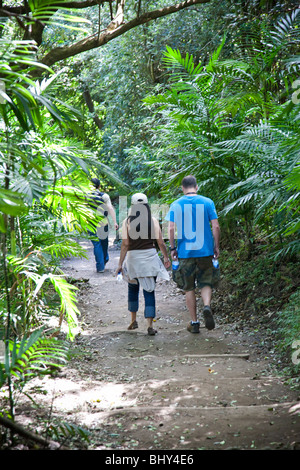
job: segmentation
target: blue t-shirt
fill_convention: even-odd
[[[192,258],[208,256],[213,256],[214,252],[214,241],[210,224],[210,221],[218,218],[214,203],[211,199],[198,195],[193,196],[184,196],[172,203],[169,211],[165,219],[176,224],[177,250],[178,258]]]

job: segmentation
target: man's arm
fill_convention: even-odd
[[[107,202],[107,210],[112,219],[114,223],[116,231],[118,229],[118,225],[117,223],[115,210],[112,204],[111,203],[110,201],[108,204]]]
[[[106,193],[105,192],[102,196],[103,202],[104,200],[105,207],[108,213],[111,217],[113,221],[116,231],[119,227],[117,223],[115,210],[111,202],[111,200],[108,194]]]
[[[219,252],[220,234],[220,228],[219,224],[218,219],[213,219],[212,221],[211,219],[212,230],[214,241],[214,254],[217,259],[219,256]]]

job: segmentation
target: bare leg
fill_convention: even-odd
[[[131,323],[128,328],[128,330],[130,330],[138,328],[138,325],[136,321],[137,312],[130,312],[131,314]]]
[[[191,321],[188,325],[187,329],[192,333],[199,333],[199,323],[197,319],[197,308],[195,291],[193,290],[194,291],[189,291],[185,292],[186,298],[186,304],[190,313]]]
[[[130,312],[131,314],[131,322],[134,323],[132,322],[136,321],[137,312]]]
[[[210,286],[206,286],[201,289],[201,295],[203,302],[204,306],[210,306],[212,294],[212,290]]]
[[[156,334],[158,332],[153,328],[152,324],[153,326],[153,318],[151,317],[147,317],[148,330],[147,328],[147,330],[149,335],[151,335],[151,336]]]
[[[212,294],[212,290],[210,286],[206,286],[201,289],[201,295],[203,302],[204,306],[203,310],[203,314],[205,322],[205,327],[209,330],[211,330],[215,328],[215,324],[214,320],[210,306]]]
[[[186,304],[189,311],[190,315],[192,321],[195,322],[197,321],[197,316],[196,301],[196,297],[194,289],[193,291],[188,291],[185,293],[186,299]]]

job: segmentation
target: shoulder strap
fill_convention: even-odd
[[[103,193],[97,190],[95,191],[93,191],[90,195],[90,206],[94,208],[98,208],[96,207],[100,205],[100,204],[104,202],[104,200],[102,199]]]

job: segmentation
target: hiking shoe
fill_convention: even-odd
[[[192,333],[199,333],[199,322],[195,323],[192,323],[190,322],[187,327],[187,330]]]
[[[138,324],[137,321],[134,321],[129,325],[128,330],[132,330],[138,328]]]
[[[215,328],[215,323],[210,306],[205,306],[203,310],[203,314],[205,323],[205,327],[209,330],[211,330]]]
[[[148,327],[148,331],[147,329],[148,333],[148,335],[152,335],[151,336],[156,334],[158,332],[151,327]]]

